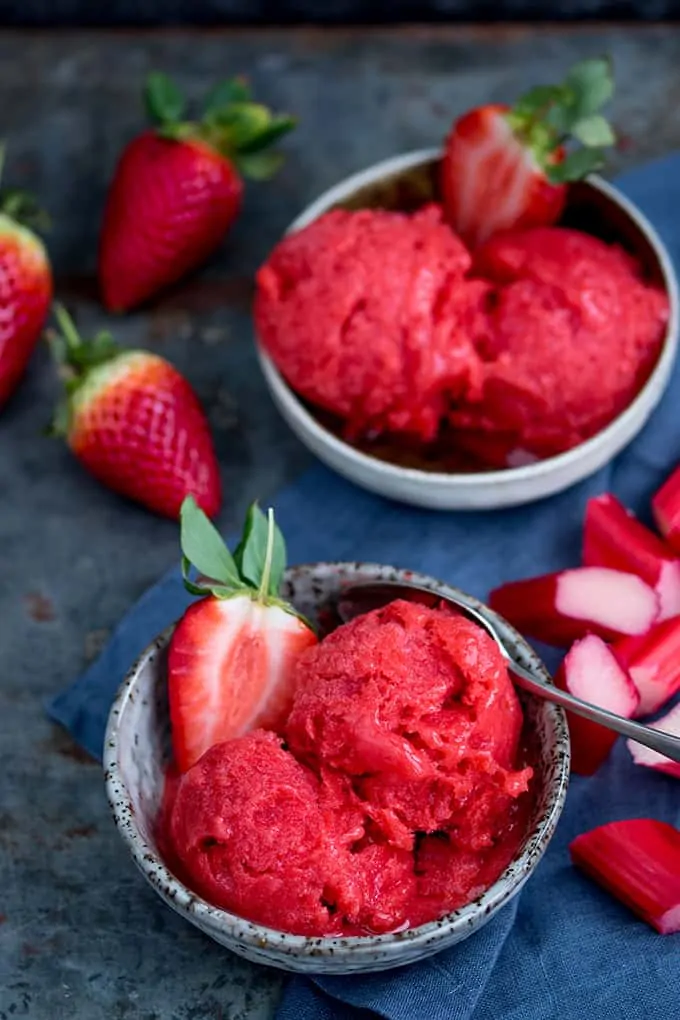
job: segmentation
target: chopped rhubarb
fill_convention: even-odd
[[[680,931],[680,831],[662,821],[640,818],[606,824],[579,836],[569,846],[572,862],[592,879],[617,898],[661,934],[669,934]]]
[[[652,511],[659,530],[669,544],[676,552],[680,553],[680,464],[653,497],[652,502]]]
[[[639,695],[632,681],[603,640],[595,635],[589,635],[575,643],[565,657],[555,678],[556,685],[582,700],[626,718],[633,717],[639,703]],[[568,711],[572,758],[572,771],[584,775],[592,775],[608,756],[618,735],[602,726]]]
[[[636,716],[645,716],[656,712],[680,690],[680,616],[657,624],[644,635],[627,637],[619,640],[612,647],[617,658],[630,675],[640,694],[640,704]]]
[[[659,610],[658,596],[653,589],[637,576],[608,568],[592,566],[573,569],[506,584],[491,592],[489,605],[520,631],[529,636],[549,644],[566,646],[589,633],[594,633],[606,640],[615,640],[626,635],[640,635],[645,633],[657,619]]]
[[[645,526],[611,494],[606,493],[589,500],[585,516],[583,546],[583,562],[585,566],[602,566],[635,574],[656,590],[659,597],[660,607],[659,619],[664,620],[680,613],[680,563],[673,551]]]
[[[680,763],[672,760],[658,752],[651,749],[633,740],[627,740],[627,746],[635,763],[675,777],[680,778]],[[650,725],[651,728],[680,737],[680,704],[678,704],[663,717]]]

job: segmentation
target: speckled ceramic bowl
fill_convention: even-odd
[[[308,405],[289,386],[259,341],[256,348],[268,390],[286,422],[307,448],[332,469],[367,490],[409,504],[440,510],[493,509],[523,504],[560,492],[597,471],[617,454],[639,433],[659,402],[668,383],[677,350],[680,327],[680,303],[676,275],[666,247],[651,223],[616,187],[593,174],[587,180],[571,185],[564,223],[625,247],[637,257],[647,276],[665,287],[669,298],[670,312],[666,334],[656,365],[640,392],[625,410],[592,438],[557,456],[501,470],[453,471],[433,458],[424,459],[404,451],[400,443],[386,437],[361,449],[342,440],[342,424]],[[381,208],[412,210],[438,197],[440,151],[432,149],[403,154],[387,159],[341,181],[304,209],[288,229],[288,234],[303,228],[331,209]]]
[[[151,886],[179,914],[233,952],[252,961],[290,971],[321,973],[373,972],[399,966],[427,957],[470,936],[516,895],[536,867],[553,834],[564,803],[568,781],[570,757],[568,730],[562,710],[544,701],[521,695],[529,728],[537,748],[538,762],[535,784],[535,806],[525,839],[515,860],[481,898],[435,922],[392,934],[361,937],[313,938],[282,933],[248,921],[210,905],[179,881],[160,857],[153,832],[161,800],[165,770],[172,755],[166,689],[166,649],[171,631],[166,631],[142,655],[124,681],[111,709],[105,740],[104,759],[106,789],[116,825],[135,862]],[[493,620],[515,658],[549,679],[544,667],[530,647],[510,626],[475,599],[427,576],[371,564],[321,563],[288,569],[284,592],[307,617],[316,619],[319,608],[339,593],[345,584],[380,579],[407,580],[446,594],[452,593]]]

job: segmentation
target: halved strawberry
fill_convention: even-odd
[[[614,143],[614,135],[608,123],[597,111],[613,94],[613,80],[609,60],[593,58],[575,65],[560,85],[535,87],[517,101],[514,107],[503,104],[490,104],[471,110],[455,122],[445,144],[441,180],[445,209],[452,226],[471,248],[502,230],[517,229],[553,224],[560,218],[566,199],[566,182],[582,178],[602,164],[604,147]],[[583,146],[567,153],[566,144],[571,138]]]
[[[318,639],[306,621],[278,596],[286,559],[285,543],[270,509],[266,518],[255,503],[249,509],[241,542],[232,556],[215,528],[190,496],[181,508],[181,541],[185,585],[190,592],[204,597],[188,609],[174,631],[169,648],[168,679],[174,755],[179,771],[186,771],[212,746],[258,727],[281,731],[290,710],[293,694],[294,668],[301,653]],[[188,573],[191,564],[204,576],[191,582]]]

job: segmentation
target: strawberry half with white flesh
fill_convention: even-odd
[[[606,824],[576,837],[570,845],[570,854],[574,864],[662,935],[680,932],[680,832],[671,825],[652,819],[639,818]]]
[[[640,694],[640,703],[637,716],[652,715],[680,691],[680,616],[657,624],[644,635],[623,638],[613,645],[612,649],[618,660],[630,675]]]
[[[614,132],[598,110],[612,97],[614,86],[611,65],[607,59],[590,59],[575,65],[561,84],[535,87],[520,98],[513,107],[503,104],[490,104],[471,110],[455,122],[445,144],[441,175],[445,212],[454,229],[472,249],[499,231],[549,225],[559,220],[565,205],[567,182],[578,180],[600,167],[604,160],[604,149],[615,142]],[[581,147],[568,149],[574,142]]]
[[[679,465],[652,499],[652,511],[657,525],[665,540],[675,552],[680,553],[680,467]]]
[[[583,562],[585,566],[603,566],[635,574],[656,590],[660,604],[659,620],[665,620],[680,613],[680,562],[672,550],[647,528],[611,494],[605,493],[588,501],[584,525],[583,548]]]
[[[547,644],[566,646],[592,632],[606,640],[614,640],[625,635],[640,635],[645,633],[657,619],[659,610],[658,597],[652,588],[635,575],[603,567],[583,567],[505,584],[490,593],[490,606],[523,633]]]
[[[589,635],[575,643],[567,654],[555,677],[556,685],[582,700],[626,718],[632,718],[639,705],[639,695],[631,679],[619,663],[610,648],[597,636]],[[617,738],[616,733],[571,712],[567,712],[571,742],[573,772],[584,775],[592,775],[607,758]]]
[[[181,508],[181,541],[184,584],[190,592],[203,597],[186,611],[173,633],[169,649],[168,670],[169,699],[174,755],[179,770],[184,773],[212,746],[259,727],[280,731],[288,716],[292,701],[295,664],[303,651],[318,641],[309,624],[278,596],[286,562],[285,544],[271,509],[266,517],[255,503],[249,509],[241,541],[232,556],[216,529],[190,496]],[[192,582],[188,576],[192,564],[201,576]]]
[[[632,740],[627,740],[627,746],[636,764],[676,777],[680,779],[680,763],[672,760],[658,752]],[[650,724],[650,728],[676,736],[680,737],[680,704],[678,704],[664,716],[655,722]]]

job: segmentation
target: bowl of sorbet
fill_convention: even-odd
[[[489,239],[471,254],[444,220],[438,189],[440,152],[430,149],[392,158],[353,176],[325,193],[299,216],[259,270],[254,310],[258,356],[269,390],[284,419],[304,444],[330,467],[364,488],[403,502],[439,509],[491,508],[521,504],[563,490],[602,467],[634,438],[656,407],[669,380],[678,341],[678,287],[669,254],[650,222],[620,191],[596,175],[570,186],[565,213],[557,226],[512,232]]]
[[[514,690],[498,647],[479,626],[449,611],[397,601],[340,625],[330,609],[345,585],[381,579],[414,582],[444,595],[454,593],[493,621],[515,659],[551,681],[534,651],[507,623],[478,601],[430,577],[379,565],[316,563],[287,570],[282,595],[319,627],[322,639],[299,658],[292,704],[283,731],[252,730],[211,748],[181,777],[173,763],[167,692],[167,649],[172,627],[144,652],[125,680],[111,709],[104,746],[105,782],[116,825],[139,870],[168,905],[224,947],[249,960],[286,970],[314,973],[347,973],[385,970],[425,958],[472,935],[511,900],[530,877],[551,840],[565,801],[570,761],[568,728],[561,708]]]

